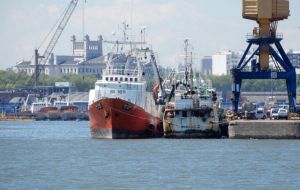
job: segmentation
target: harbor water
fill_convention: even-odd
[[[36,121],[28,122],[12,122],[0,121],[0,190],[14,189],[115,189],[218,189],[300,189],[300,140],[254,140],[212,139],[208,140],[194,139],[162,139],[116,140],[108,140],[90,139],[89,122]]]

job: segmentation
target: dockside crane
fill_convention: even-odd
[[[38,50],[37,48],[35,51],[35,58],[34,60],[35,64],[35,68],[34,79],[35,77],[34,85],[37,86],[38,84],[38,78],[40,74],[41,70],[39,67],[45,65],[55,46],[67,24],[78,3],[79,0],[71,0],[67,7],[63,13],[62,17],[59,20],[56,29],[55,27],[55,31],[52,36],[45,50],[41,56],[39,55]]]
[[[237,66],[231,70],[233,81],[232,87],[233,99],[232,97],[233,110],[236,114],[238,112],[238,108],[242,83],[242,79],[284,79],[286,82],[289,104],[289,108],[291,112],[296,112],[296,72],[294,67],[287,56],[280,42],[283,38],[281,34],[277,34],[277,25],[279,20],[287,19],[290,14],[289,7],[289,0],[243,0],[243,18],[256,21],[259,25],[259,27],[254,27],[252,35],[247,36],[248,46]],[[252,46],[256,46],[253,53],[249,54],[249,51]],[[274,64],[274,68],[270,68],[269,61],[272,60]]]

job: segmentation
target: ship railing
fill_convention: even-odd
[[[138,75],[138,70],[136,69],[109,69],[107,70],[106,70],[105,74],[108,75]]]
[[[258,35],[260,34],[252,33],[247,33],[246,38],[248,40],[257,39],[262,38]],[[283,33],[278,33],[274,34],[270,33],[270,37],[268,38],[272,38],[283,39]]]

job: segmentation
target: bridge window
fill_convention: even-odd
[[[125,78],[126,83],[128,80],[128,78]]]
[[[119,78],[115,77],[115,81],[118,81],[118,79]]]

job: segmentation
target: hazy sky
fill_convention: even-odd
[[[211,55],[218,51],[228,49],[238,51],[246,49],[246,34],[251,32],[256,23],[242,18],[242,0],[87,0],[85,7],[85,32],[90,35],[91,40],[96,39],[101,33],[106,40],[113,39],[112,32],[117,32],[123,21],[133,24],[133,34],[139,32],[142,26],[147,26],[146,35],[153,48],[159,55],[160,64],[165,65],[177,65],[178,57],[183,48],[183,38],[190,38],[198,57],[206,55]],[[21,60],[29,60],[32,56],[35,48],[39,46],[44,38],[56,22],[63,11],[71,0],[1,0],[0,13],[0,40],[1,44],[0,49],[0,69],[5,69],[14,65]],[[285,49],[291,49],[300,50],[300,0],[290,0],[290,7],[291,15],[288,20],[280,21],[278,30],[284,34],[284,39],[282,43]],[[54,53],[59,55],[64,54],[71,54],[71,49],[70,36],[75,34],[78,39],[82,39],[82,0],[80,0],[76,9],[55,48]]]

